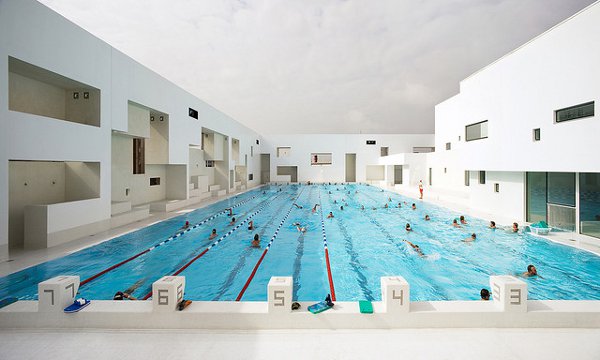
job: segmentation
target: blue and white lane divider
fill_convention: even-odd
[[[323,208],[321,198],[321,193],[319,189],[319,200],[321,216],[322,233],[326,264],[331,295],[332,302],[336,300],[334,285],[332,276],[330,263],[327,243],[327,239],[325,229],[323,217]]]
[[[153,246],[133,256],[95,274],[88,278],[80,282],[80,287],[101,276],[145,254],[183,235],[187,232],[204,224],[227,212],[227,209],[217,213],[210,217],[205,219],[199,223],[185,230],[180,232]],[[240,206],[244,204],[257,197],[259,195],[255,195],[231,207],[232,209]]]
[[[246,282],[236,299],[236,301],[240,301],[242,297],[255,275],[259,267],[270,248],[274,241],[276,239],[281,228],[289,216],[294,207],[294,205],[304,190],[303,186],[298,196],[294,200],[292,205],[278,226],[276,230],[264,250],[262,254]]]

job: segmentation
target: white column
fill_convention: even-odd
[[[410,306],[410,287],[408,282],[401,276],[391,276],[389,277],[381,277],[381,283],[382,299],[386,313],[408,313]]]
[[[500,276],[490,276],[490,286],[492,290],[492,298],[496,306],[506,312],[527,312],[527,294],[528,296],[527,284],[523,281],[513,276],[505,275]]]
[[[293,281],[292,277],[277,277],[273,276],[268,283],[268,309],[269,313],[287,313],[291,312],[291,308],[293,288]]]
[[[152,288],[152,295],[153,311],[167,312],[176,311],[178,303],[183,300],[185,284],[185,276],[166,276],[153,283]]]
[[[63,312],[66,307],[72,304],[78,291],[80,280],[79,276],[59,276],[42,282],[38,284],[38,311]]]

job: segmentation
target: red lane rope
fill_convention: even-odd
[[[118,267],[128,262],[133,260],[138,257],[150,251],[152,249],[146,249],[146,250],[135,255],[125,260],[106,269],[84,280],[80,282],[80,287],[93,280],[103,275],[108,272],[113,270]]]
[[[322,232],[324,249],[325,253],[326,265],[327,270],[330,289],[332,301],[336,301],[335,291],[330,264],[328,250],[326,235],[323,217],[323,211],[320,188],[319,190],[319,198],[321,217]]]
[[[280,223],[265,249],[263,253],[255,266],[253,270],[242,289],[238,295],[235,301],[240,301],[249,285],[253,279],[259,267],[270,248],[272,244],[278,235],[279,231],[289,216],[296,202],[304,190],[304,188],[302,188],[298,195],[294,200],[292,205],[285,216]]]
[[[218,212],[211,216],[203,220],[199,223],[185,230],[181,231],[165,240],[145,250],[102,271],[80,282],[80,287],[109,272],[135,259],[140,256],[149,252],[159,247],[164,244],[177,238],[189,231],[200,226],[209,221],[214,219],[218,216],[227,212],[227,209],[222,211]],[[241,205],[257,197],[256,195],[248,199],[242,201],[230,207],[232,209]]]

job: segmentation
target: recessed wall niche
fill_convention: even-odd
[[[9,57],[8,75],[9,79],[9,110],[42,116],[87,125],[100,127],[100,100],[101,94],[100,90],[93,87],[15,58]]]

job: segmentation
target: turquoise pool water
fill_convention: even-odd
[[[468,224],[459,228],[451,227],[451,221],[461,215],[439,207],[365,185],[290,185],[286,186],[266,186],[122,236],[58,259],[0,278],[0,298],[15,296],[21,299],[37,299],[37,283],[58,275],[79,275],[82,280],[156,245],[152,250],[82,286],[79,295],[93,299],[112,299],[115,292],[133,288],[133,296],[142,297],[151,290],[151,284],[162,276],[173,274],[209,247],[203,255],[181,272],[186,278],[186,298],[194,300],[232,301],[237,298],[270,240],[272,244],[241,300],[266,301],[266,287],[271,276],[294,276],[294,300],[309,301],[321,299],[330,291],[323,241],[323,226],[327,241],[332,278],[338,301],[381,300],[380,276],[401,275],[411,284],[411,300],[459,300],[478,299],[481,287],[489,288],[489,276],[496,274],[515,274],[524,272],[528,264],[535,264],[542,278],[527,278],[530,299],[600,299],[600,257],[588,252],[553,243],[529,234],[513,233],[503,229],[492,230],[487,227],[490,220],[467,218]],[[197,226],[174,238],[186,220]],[[224,209],[232,206],[237,222],[232,226]],[[420,257],[403,239],[419,245],[426,256]],[[255,233],[261,237],[261,249],[249,246]],[[472,233],[477,233],[477,240],[471,243],[461,242]],[[248,231],[246,219],[254,220],[255,230]],[[213,240],[208,237],[214,227],[219,235]],[[308,230],[300,233],[294,224],[299,223]],[[321,204],[319,212],[310,211],[315,204]],[[412,233],[404,230],[407,223],[411,223]],[[335,218],[325,218],[330,211],[334,213]],[[412,210],[410,206],[414,201],[418,209]],[[427,213],[431,221],[422,220]]]

